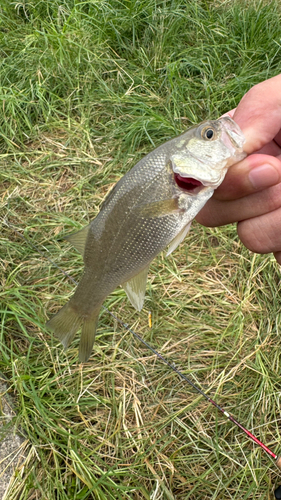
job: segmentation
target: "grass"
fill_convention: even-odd
[[[45,328],[45,319],[71,296],[74,284],[47,259],[51,259],[77,281],[84,267],[80,256],[61,238],[93,220],[108,190],[144,153],[206,117],[215,118],[236,105],[250,86],[280,72],[281,17],[278,2],[209,1],[171,2],[150,0],[116,1],[35,0],[13,3],[3,0],[0,7],[1,93],[0,139],[1,155],[0,185],[1,213],[1,344],[0,371],[10,382],[9,391],[17,396],[16,428],[26,437],[24,464],[16,470],[7,498],[11,500],[38,500],[147,499],[158,500],[270,499],[278,482],[277,468],[266,455],[187,386],[103,310],[96,342],[90,361],[81,367],[77,361],[78,336],[66,353]],[[168,258],[161,254],[152,264],[143,312],[136,314],[119,288],[106,299],[106,307],[129,325],[273,449],[280,449],[280,273],[272,255],[254,255],[241,246],[234,225],[210,230],[195,223],[185,242]],[[6,221],[42,251],[45,258],[13,231]],[[148,311],[152,311],[152,328],[148,328]]]

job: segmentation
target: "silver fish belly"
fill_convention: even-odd
[[[47,327],[60,339],[66,349],[69,345],[78,329],[82,326],[79,354],[80,362],[86,361],[91,353],[101,305],[107,296],[118,286],[122,284],[130,301],[137,310],[141,310],[144,300],[148,269],[155,256],[169,245],[168,254],[172,252],[185,237],[194,218],[223,180],[229,166],[246,156],[243,152],[244,137],[237,124],[227,116],[218,120],[205,122],[160,146],[139,161],[116,185],[106,198],[97,217],[85,228],[67,238],[83,256],[85,265],[84,274],[73,296],[65,306],[47,323]]]

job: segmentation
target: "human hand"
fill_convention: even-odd
[[[247,92],[240,102],[237,108],[228,113],[241,128],[246,138],[244,149],[249,156],[230,168],[222,184],[215,191],[213,196],[195,218],[200,223],[209,227],[219,226],[238,221],[237,230],[239,238],[246,247],[256,253],[268,253],[273,252],[278,263],[281,264],[281,74],[255,86]]]

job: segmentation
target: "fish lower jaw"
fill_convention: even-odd
[[[202,182],[195,178],[182,176],[178,173],[174,173],[174,179],[178,187],[182,190],[191,195],[196,195],[202,191],[205,190],[210,187],[203,184]]]
[[[191,196],[194,196],[206,190],[206,186],[202,185],[203,186],[199,186],[194,188],[190,190],[186,189],[184,189],[185,192]]]

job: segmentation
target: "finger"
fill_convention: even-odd
[[[255,153],[259,153],[277,157],[281,157],[281,147],[277,144],[276,139],[276,138],[264,146],[258,151]],[[281,135],[280,138],[281,140]]]
[[[233,109],[223,114],[221,117],[229,116],[229,117],[233,118],[234,114],[236,110],[236,108],[233,108]]]
[[[221,226],[223,225],[256,217],[266,214],[278,209],[281,205],[281,182],[279,184],[236,200],[224,201],[211,198],[205,206],[197,215],[196,219],[199,223],[209,227]]]
[[[277,251],[279,252],[274,252],[274,255],[276,260],[280,265],[281,263],[281,251]]]
[[[232,166],[229,170],[222,184],[214,192],[214,198],[220,200],[232,200],[241,198],[253,193],[260,191],[281,182],[281,163],[280,159],[268,155],[260,154],[254,154],[249,156],[240,162]]]
[[[279,141],[280,137],[281,121],[281,74],[252,87],[244,96],[237,107],[233,117],[235,121],[241,128],[246,138],[244,149],[249,154],[260,149],[266,144],[276,137],[276,142],[281,145]]]
[[[265,253],[276,252],[277,254],[281,253],[281,208],[261,216],[239,222],[237,228],[238,235],[243,244],[250,250],[256,253]]]
[[[281,148],[281,130],[280,130],[275,137],[274,140],[279,147]]]

